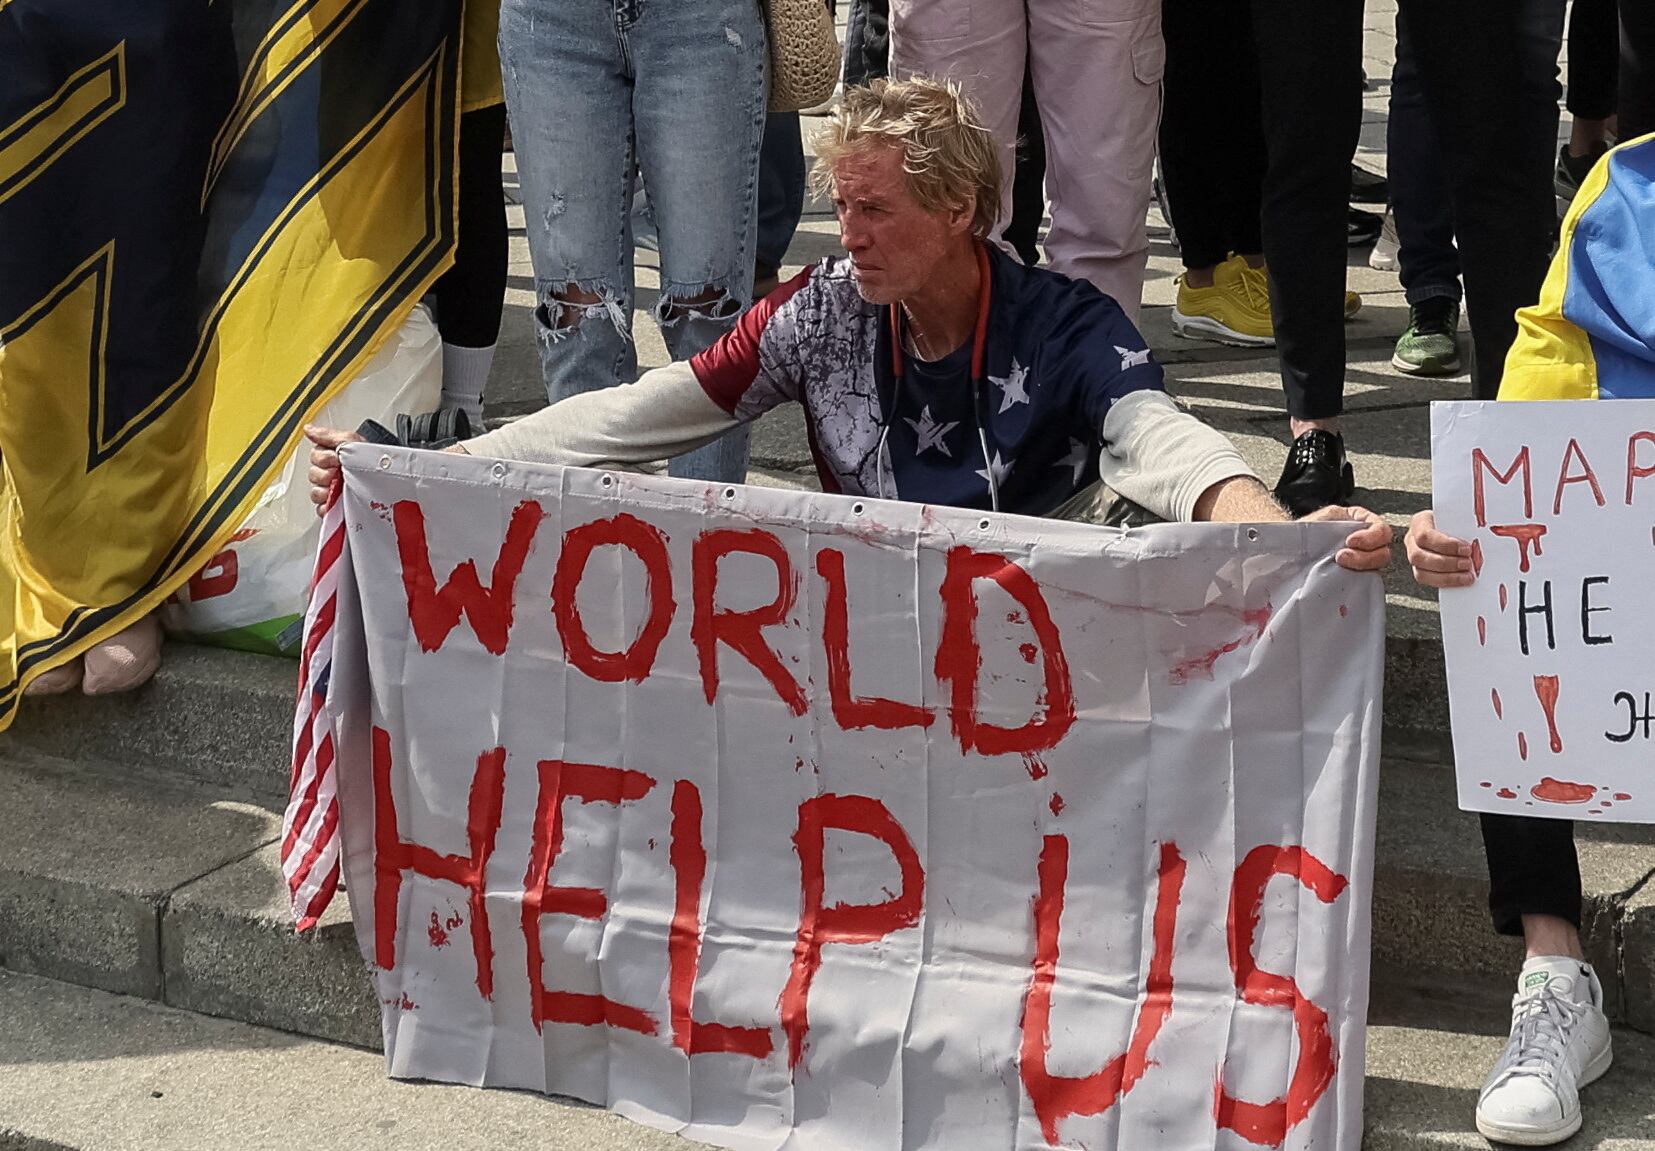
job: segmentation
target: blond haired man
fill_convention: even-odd
[[[824,260],[765,296],[726,336],[695,358],[647,372],[633,385],[575,396],[462,445],[470,454],[571,465],[608,466],[658,461],[695,448],[789,400],[804,405],[818,476],[825,491],[1048,516],[1100,481],[1166,520],[1282,521],[1286,515],[1224,437],[1179,409],[1163,391],[1161,369],[1121,307],[1086,282],[1023,266],[985,242],[998,217],[999,153],[992,137],[954,85],[912,79],[851,90],[818,142],[817,186],[831,191],[848,257]],[[1362,520],[1337,558],[1347,567],[1377,570],[1389,560],[1390,527],[1362,509],[1329,508],[1314,518]],[[312,495],[321,503],[339,467],[334,449],[348,434],[312,428]]]

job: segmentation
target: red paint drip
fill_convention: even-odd
[[[1627,801],[1633,798],[1632,794],[1621,792],[1616,792],[1613,797],[1615,801]]]
[[[1049,802],[1049,806],[1054,816],[1060,816],[1065,807],[1065,803],[1060,794],[1054,793]]]
[[[1006,622],[1014,624],[1021,624],[1026,622],[1026,619],[1022,612],[1016,610],[1006,613]]]
[[[1543,554],[1540,541],[1547,531],[1547,525],[1530,523],[1531,524],[1491,525],[1488,530],[1497,536],[1514,540],[1518,545],[1520,553],[1519,568],[1521,572],[1527,572],[1531,569],[1529,548],[1532,544],[1534,556],[1539,556]]]
[[[1549,776],[1544,776],[1541,781],[1530,789],[1530,793],[1534,798],[1548,802],[1567,804],[1579,804],[1591,801],[1596,793],[1596,789],[1590,785],[1557,780]]]
[[[430,920],[428,931],[428,937],[431,944],[434,948],[442,948],[448,945],[449,937],[436,911],[431,911]]]
[[[1339,605],[1339,613],[1341,618],[1344,618],[1348,617],[1348,606],[1343,603]]]
[[[1019,646],[1019,652],[1025,663],[1033,664],[1039,651],[1033,643],[1024,643]]]
[[[1477,616],[1477,626],[1479,641],[1479,645],[1486,646],[1486,633],[1487,629],[1485,617]]]
[[[1503,787],[1496,794],[1499,798],[1506,799],[1513,799],[1517,798],[1517,793],[1511,789]]]
[[[1503,718],[1503,710],[1501,698],[1498,689],[1491,689],[1491,700],[1493,708],[1497,718]]]
[[[1485,788],[1492,788],[1492,783],[1488,781],[1484,781],[1480,783],[1480,787]]]
[[[1274,610],[1269,604],[1261,608],[1241,612],[1240,617],[1250,630],[1238,638],[1223,645],[1175,664],[1169,671],[1171,682],[1178,686],[1186,685],[1192,678],[1213,680],[1216,662],[1223,655],[1233,652],[1262,637]]]
[[[1528,747],[1525,733],[1519,732],[1517,736],[1517,740],[1520,758],[1526,762],[1528,755]]]
[[[1555,715],[1560,690],[1559,677],[1555,675],[1546,676],[1535,675],[1533,679],[1534,690],[1545,715],[1548,727],[1550,742],[1550,748],[1553,753],[1561,753],[1563,745],[1557,726]]]
[[[1605,808],[1613,807],[1613,801],[1605,800],[1601,802],[1601,806]]]
[[[1470,557],[1474,576],[1480,576],[1484,561],[1483,553],[1481,548],[1480,541],[1474,540],[1471,545],[1471,555]]]
[[[1045,764],[1034,753],[1024,753],[1022,757],[1031,780],[1038,781],[1048,776],[1048,770]]]
[[[1503,612],[1507,609],[1509,597],[1508,587],[1502,583],[1498,587],[1498,595],[1500,610]]]

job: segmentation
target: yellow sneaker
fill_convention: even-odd
[[[1232,346],[1265,347],[1274,345],[1273,325],[1265,271],[1251,268],[1241,257],[1233,255],[1214,269],[1214,284],[1210,287],[1191,287],[1181,275],[1177,282],[1177,298],[1172,316],[1175,331],[1182,337],[1208,340]]]

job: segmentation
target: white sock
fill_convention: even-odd
[[[478,348],[464,347],[444,342],[443,347],[443,376],[441,402],[444,407],[459,407],[466,412],[475,431],[482,431],[482,401],[495,353],[495,345]]]

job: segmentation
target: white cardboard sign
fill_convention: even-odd
[[[346,885],[382,1002],[390,1074],[572,1095],[699,1141],[750,1149],[1350,1148],[1359,1146],[1383,624],[1380,582],[1333,566],[1337,525],[1114,530],[880,501],[703,484],[353,445],[343,451],[350,576],[341,589],[331,697],[337,719]]]
[[[1432,405],[1433,500],[1439,529],[1472,542],[1477,579],[1471,588],[1443,590],[1440,601],[1460,805],[1468,810],[1608,821],[1655,822],[1655,683],[1650,656],[1655,639],[1655,603],[1649,575],[1655,564],[1655,402],[1624,400],[1611,402],[1439,402]]]

